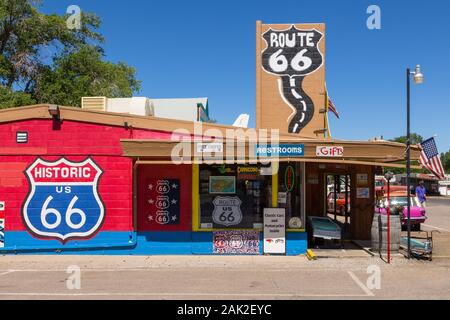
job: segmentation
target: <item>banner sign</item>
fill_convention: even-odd
[[[147,201],[150,207],[148,218],[149,223],[154,222],[161,225],[176,225],[180,223],[180,184],[179,179],[147,179],[148,189],[148,197]]]
[[[242,213],[240,208],[242,201],[236,196],[231,197],[225,196],[217,196],[213,201],[214,209],[212,214],[213,222],[218,225],[224,226],[228,226],[237,225],[241,223],[242,219]]]
[[[264,253],[271,254],[286,254],[285,217],[285,208],[264,208],[264,240],[263,249]]]
[[[260,251],[260,235],[259,231],[247,230],[227,230],[223,231],[215,231],[213,234],[213,254],[238,254],[259,255]]]
[[[317,146],[316,149],[316,156],[319,157],[343,157],[344,153],[344,147],[342,146]]]
[[[256,145],[256,156],[259,157],[304,157],[304,144],[280,144],[278,145]]]
[[[196,148],[197,146],[197,153],[223,153],[223,144],[221,143],[197,143]]]
[[[73,162],[63,158],[56,161],[46,161],[39,158],[24,171],[29,182],[29,192],[24,203],[22,212],[24,224],[32,234],[39,238],[56,239],[64,243],[74,238],[83,239],[92,237],[99,229],[104,221],[105,211],[104,205],[98,193],[98,185],[102,170],[90,157],[81,162]]]

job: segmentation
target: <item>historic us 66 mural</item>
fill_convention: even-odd
[[[29,193],[24,203],[22,212],[24,224],[32,234],[39,238],[56,239],[63,243],[75,238],[90,238],[101,227],[105,214],[105,209],[98,192],[98,184],[102,171],[96,163],[90,158],[78,163],[62,158],[54,162],[49,162],[39,158],[24,171],[29,181]]]

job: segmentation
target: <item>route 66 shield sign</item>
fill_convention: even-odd
[[[268,46],[262,54],[263,67],[267,72],[281,76],[305,76],[315,71],[321,67],[323,63],[323,59],[322,54],[319,49],[319,43],[323,36],[323,34],[317,30],[300,30],[293,25],[288,30],[274,30],[270,29],[262,35]]]
[[[213,200],[214,208],[212,215],[214,223],[220,225],[228,226],[241,224],[242,219],[242,213],[240,207],[242,201],[236,196],[230,197],[232,196],[218,196]]]
[[[51,163],[39,158],[26,169],[25,173],[29,182],[29,192],[23,206],[22,213],[24,224],[32,234],[40,238],[56,239],[64,243],[74,238],[83,239],[92,237],[99,229],[103,222],[105,214],[104,205],[98,193],[98,182],[103,170],[90,158],[80,162],[73,162],[63,158]]]

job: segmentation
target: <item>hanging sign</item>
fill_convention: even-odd
[[[287,192],[291,192],[294,188],[295,184],[295,173],[294,168],[290,165],[288,165],[285,170],[285,175],[284,179],[286,190]]]
[[[147,218],[149,223],[156,223],[160,225],[175,225],[180,223],[180,183],[178,179],[147,179],[148,196],[149,212]]]
[[[256,149],[256,156],[259,157],[304,157],[304,144],[280,144],[278,145],[257,145],[255,151]]]
[[[316,156],[319,157],[343,157],[344,153],[344,147],[342,146],[316,146]]]
[[[264,208],[264,243],[263,245],[264,249],[264,253],[273,254],[285,254],[286,252],[285,220],[285,208]]]
[[[63,158],[56,161],[46,161],[39,158],[24,171],[29,181],[29,192],[24,203],[22,212],[24,224],[32,234],[39,238],[56,239],[64,243],[73,238],[83,239],[92,237],[99,229],[103,222],[105,214],[104,205],[98,193],[98,185],[102,170],[90,157],[81,162],[73,162]]]
[[[241,224],[242,218],[242,213],[240,207],[242,201],[236,196],[217,196],[213,201],[214,209],[212,214],[213,218],[213,222],[218,225],[228,226]]]
[[[221,143],[197,143],[196,148],[197,146],[197,153],[223,153],[223,144]]]

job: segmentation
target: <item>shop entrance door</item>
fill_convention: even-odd
[[[332,219],[342,227],[343,235],[346,239],[350,231],[351,216],[350,207],[350,200],[351,180],[349,174],[327,174],[325,179],[326,183],[325,188],[326,199],[325,208],[325,215]]]

